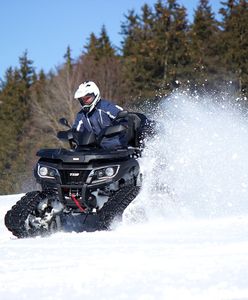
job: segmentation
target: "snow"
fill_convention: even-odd
[[[228,218],[157,221],[131,225],[119,224],[113,231],[107,232],[83,233],[59,233],[46,238],[15,239],[3,226],[1,227],[0,250],[1,263],[0,268],[0,299],[85,299],[145,299],[243,299],[248,298],[248,241],[247,236],[248,220],[245,216]],[[2,219],[6,211],[20,196],[0,196],[0,211]]]
[[[130,299],[148,300],[152,299],[239,300],[248,300],[248,194],[247,185],[248,163],[247,152],[248,148],[247,131],[248,126],[238,113],[230,114],[229,110],[217,116],[210,110],[200,110],[188,102],[179,114],[172,114],[173,108],[166,108],[166,141],[160,132],[158,140],[148,146],[141,163],[144,169],[144,183],[141,193],[125,212],[123,222],[113,225],[113,230],[106,232],[80,233],[59,233],[43,238],[16,239],[4,226],[4,214],[23,195],[0,196],[0,295],[0,299]],[[183,106],[176,101],[173,106]],[[189,116],[183,119],[178,116]],[[160,131],[165,132],[163,125]]]

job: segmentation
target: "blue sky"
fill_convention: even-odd
[[[107,32],[113,45],[119,46],[122,38],[120,34],[121,24],[125,19],[124,15],[133,8],[139,14],[142,6],[146,3],[152,7],[158,0],[0,0],[0,37],[1,41],[0,56],[0,78],[3,78],[6,69],[10,66],[14,67],[18,65],[18,57],[22,55],[25,50],[28,50],[28,55],[34,62],[34,66],[38,72],[42,67],[46,72],[63,62],[63,56],[68,45],[72,48],[72,57],[77,58],[83,50],[83,46],[87,43],[90,33],[93,32],[98,36],[100,32],[102,25],[106,26]],[[186,7],[189,15],[190,20],[196,7],[199,0],[177,0]],[[209,0],[214,11],[217,14],[220,4],[220,0]]]

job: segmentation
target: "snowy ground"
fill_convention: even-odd
[[[220,107],[203,106],[188,100],[178,103],[176,96],[173,102],[161,111],[161,131],[158,135],[158,139],[148,146],[141,163],[144,169],[144,182],[142,192],[125,212],[123,223],[117,224],[113,230],[108,232],[82,233],[58,233],[46,238],[15,239],[2,223],[6,212],[21,196],[0,196],[0,299],[36,299],[73,299],[131,299],[148,300],[152,299],[181,300],[191,299],[200,300],[248,300],[248,123],[238,112]]]
[[[2,221],[6,210],[17,200],[19,196],[1,196],[0,201],[0,216],[1,220],[0,243],[0,299],[109,299],[183,299],[240,300],[248,299],[248,217],[242,217],[207,219],[190,219],[183,221],[176,220],[152,222],[134,225],[120,225],[114,230],[110,232],[80,233],[58,233],[48,238],[16,239],[5,229]]]

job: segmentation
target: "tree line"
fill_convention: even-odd
[[[23,192],[30,189],[33,166],[36,160],[35,153],[41,147],[49,147],[62,146],[55,136],[60,127],[57,120],[64,115],[72,123],[76,113],[80,108],[73,98],[74,93],[79,84],[85,80],[93,80],[99,85],[102,97],[112,100],[126,108],[137,106],[149,99],[153,104],[160,100],[160,95],[167,96],[176,88],[184,88],[201,93],[207,91],[218,91],[227,84],[232,86],[233,92],[241,99],[247,99],[248,92],[248,0],[230,0],[223,2],[220,11],[221,20],[217,20],[208,0],[200,0],[195,10],[192,23],[187,20],[187,9],[175,0],[158,1],[152,6],[144,5],[138,13],[132,10],[127,13],[121,24],[122,43],[120,48],[116,48],[111,42],[104,25],[99,35],[92,33],[84,46],[84,50],[78,58],[72,58],[70,46],[66,49],[63,63],[54,70],[47,73],[43,71],[36,72],[33,63],[26,50],[19,59],[19,67],[15,68],[9,67],[1,81],[0,94],[0,194]]]

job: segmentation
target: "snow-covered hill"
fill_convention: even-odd
[[[13,238],[2,225],[0,235],[0,299],[113,299],[197,299],[215,300],[248,299],[248,218],[244,217],[227,218],[156,221],[133,225],[120,225],[114,230],[110,232],[80,233],[59,233],[47,238],[24,239],[20,240]],[[8,207],[17,200],[18,196],[0,197],[0,209],[1,221]]]
[[[123,223],[113,225],[113,230],[108,232],[80,233],[58,233],[46,238],[15,239],[4,226],[3,221],[6,212],[22,195],[0,196],[0,299],[47,299],[133,299],[148,300],[152,299],[239,300],[248,299],[248,125],[239,113],[228,109],[199,106],[191,101],[181,102],[176,98],[162,109],[160,132],[157,139],[148,145],[142,161],[145,176],[142,192],[125,213]]]

